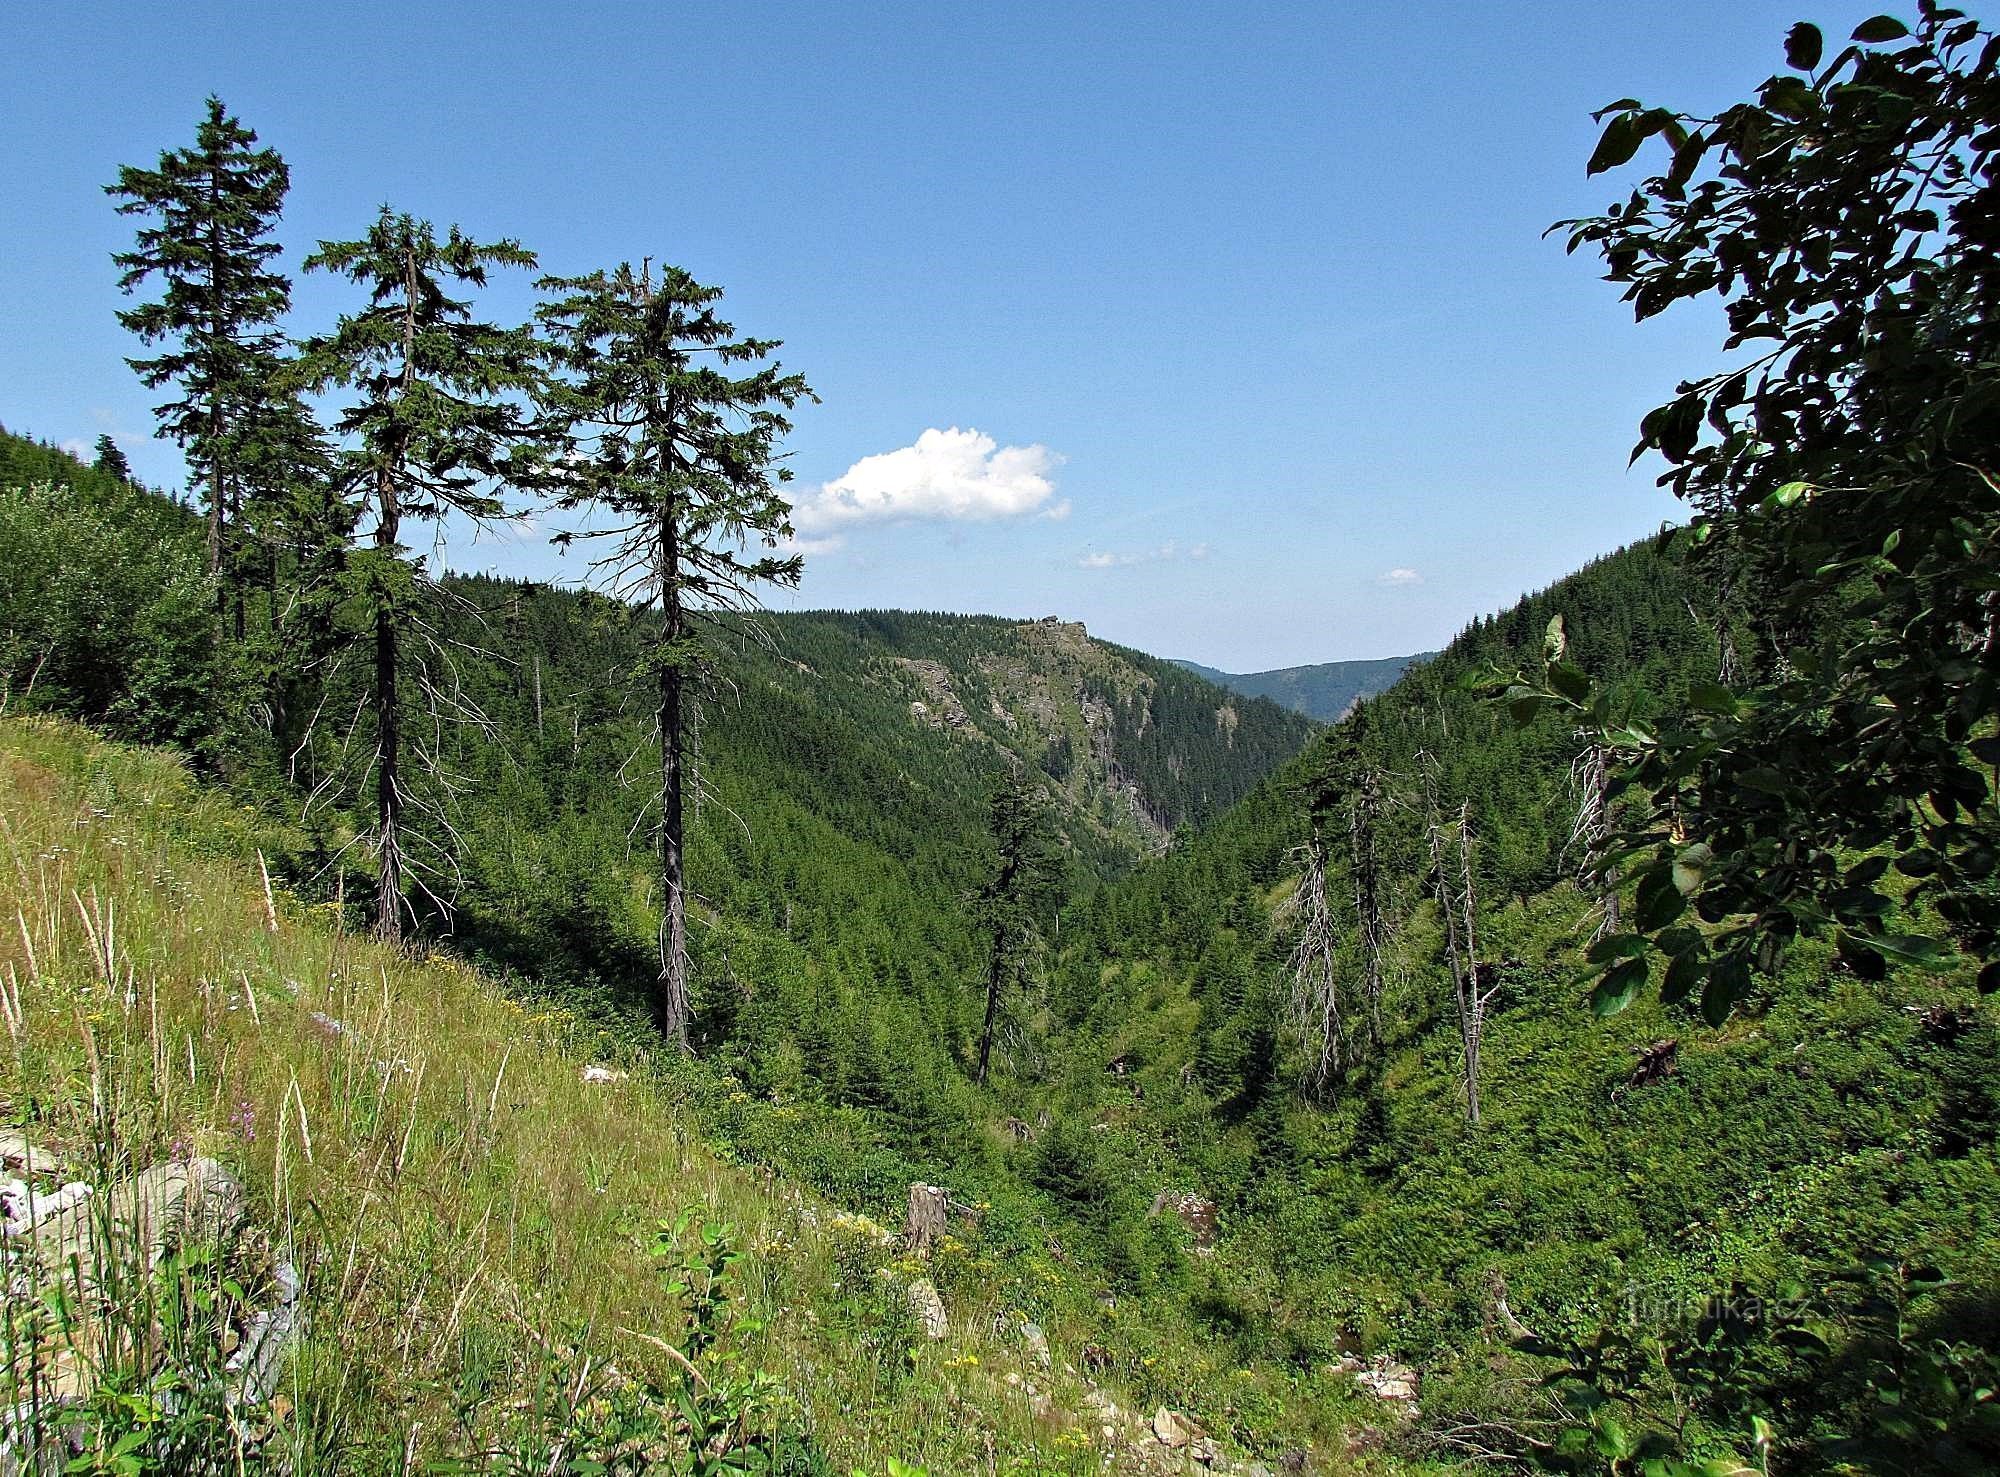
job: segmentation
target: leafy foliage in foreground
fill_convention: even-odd
[[[1731,1008],[1803,938],[1831,933],[1848,967],[1879,978],[1892,962],[1925,965],[1954,950],[1986,963],[2000,951],[2000,827],[1990,769],[2000,752],[1991,728],[2000,704],[2000,491],[1993,448],[2000,445],[2000,255],[2000,38],[1956,10],[1922,0],[1915,29],[1887,15],[1866,21],[1831,60],[1816,26],[1798,25],[1787,38],[1787,69],[1746,100],[1710,118],[1617,103],[1591,169],[1622,166],[1655,137],[1672,146],[1669,163],[1603,216],[1568,223],[1572,245],[1596,248],[1640,320],[1683,302],[1714,300],[1727,313],[1726,366],[1690,379],[1644,421],[1639,451],[1658,451],[1670,465],[1662,480],[1697,510],[1690,534],[1712,575],[1741,587],[1754,641],[1745,669],[1703,689],[1686,720],[1659,727],[1634,718],[1589,683],[1590,662],[1557,662],[1531,678],[1614,745],[1628,801],[1609,851],[1643,875],[1637,930],[1608,961],[1607,989],[1638,983],[1655,954],[1670,998],[1699,991],[1712,1017]],[[1921,898],[1942,931],[1897,925],[1904,897]]]

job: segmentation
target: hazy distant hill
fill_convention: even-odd
[[[1400,657],[1320,663],[1247,674],[1231,674],[1195,662],[1176,659],[1179,664],[1218,685],[1247,696],[1262,697],[1322,722],[1336,722],[1357,701],[1389,689],[1411,664],[1429,659],[1435,651]]]

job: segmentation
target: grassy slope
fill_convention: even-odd
[[[520,1400],[579,1370],[584,1353],[630,1370],[673,1369],[643,1335],[681,1336],[681,1311],[642,1251],[658,1221],[688,1207],[734,1224],[748,1258],[740,1328],[715,1367],[768,1368],[783,1384],[762,1418],[809,1436],[846,1467],[895,1455],[945,1472],[1097,1469],[1086,1437],[1030,1415],[1026,1397],[999,1382],[1007,1367],[1031,1368],[1012,1335],[994,1334],[1019,1285],[980,1266],[977,1238],[941,1255],[933,1273],[952,1302],[953,1336],[936,1345],[915,1337],[874,1269],[890,1257],[769,1176],[725,1164],[697,1139],[668,1089],[640,1064],[628,1082],[585,1086],[563,1017],[527,1013],[446,958],[412,963],[279,896],[272,928],[256,870],[256,821],[199,789],[172,757],[105,743],[65,723],[0,721],[0,916],[19,915],[0,947],[0,968],[20,997],[25,1024],[0,1066],[7,1117],[58,1148],[99,1147],[132,1168],[191,1147],[241,1171],[257,1208],[300,1249],[316,1320],[291,1393],[296,1438],[365,1466],[391,1463],[415,1429],[418,1453],[463,1453],[502,1439]],[[1075,1352],[1056,1302],[1037,1302],[1060,1361]],[[1061,1406],[1080,1409],[1078,1377],[1055,1375]],[[335,1034],[312,1011],[345,1023]]]

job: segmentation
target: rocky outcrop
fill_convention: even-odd
[[[1419,1412],[1420,1376],[1417,1370],[1386,1355],[1379,1355],[1366,1362],[1352,1356],[1345,1357],[1334,1366],[1337,1372],[1350,1374],[1358,1386],[1391,1406],[1403,1420],[1414,1420]]]
[[[16,1330],[22,1375],[32,1368],[34,1400],[14,1410],[0,1410],[0,1473],[38,1472],[63,1458],[47,1446],[63,1408],[89,1399],[103,1373],[103,1353],[133,1339],[153,1313],[150,1303],[132,1301],[129,1289],[149,1285],[156,1270],[183,1252],[214,1257],[214,1275],[228,1295],[219,1301],[219,1344],[211,1349],[175,1347],[174,1360],[189,1388],[168,1392],[174,1399],[213,1398],[234,1411],[269,1403],[279,1393],[285,1361],[299,1336],[303,1315],[300,1278],[249,1217],[246,1198],[237,1179],[216,1160],[198,1156],[162,1160],[132,1175],[95,1184],[82,1177],[65,1179],[59,1158],[14,1134],[0,1133],[0,1160],[21,1176],[0,1186],[0,1209],[5,1209],[5,1283]],[[84,1292],[61,1321],[43,1327],[24,1294],[56,1277]],[[145,1337],[161,1348],[189,1336],[156,1322]]]
[[[943,1339],[949,1331],[949,1320],[943,1300],[934,1283],[928,1277],[920,1277],[908,1282],[905,1291],[910,1310],[927,1337],[933,1340]]]
[[[912,674],[923,688],[925,698],[911,702],[912,718],[931,727],[963,732],[972,727],[972,721],[953,685],[949,670],[941,662],[917,658],[897,657],[892,659],[895,665]]]
[[[1189,1192],[1162,1191],[1156,1196],[1148,1214],[1154,1217],[1171,1212],[1192,1234],[1197,1250],[1204,1251],[1212,1250],[1218,1238],[1218,1208],[1214,1200]]]

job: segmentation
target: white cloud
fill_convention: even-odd
[[[1420,584],[1424,581],[1422,575],[1414,569],[1406,567],[1399,567],[1388,570],[1378,577],[1378,584],[1393,586],[1406,586]]]
[[[1055,490],[1051,475],[1063,458],[1042,445],[999,447],[993,438],[976,429],[926,429],[911,446],[862,458],[844,473],[794,502],[793,522],[805,534],[821,533],[860,523],[911,520],[990,521],[1036,513],[1059,520],[1068,513],[1067,501],[1051,503]]]
[[[79,439],[72,438],[62,441],[58,448],[80,461],[87,462],[93,461],[95,453],[94,448]]]
[[[1098,570],[1185,559],[1198,561],[1207,558],[1210,546],[1205,542],[1186,546],[1170,541],[1152,549],[1123,553],[1097,551],[1085,554],[1076,561],[1079,568]]]

